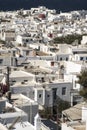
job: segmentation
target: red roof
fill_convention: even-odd
[[[45,19],[45,14],[39,14],[38,17],[44,19]]]

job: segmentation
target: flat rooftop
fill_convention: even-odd
[[[80,120],[81,120],[82,116],[82,108],[83,106],[87,107],[87,103],[82,102],[82,103],[76,105],[72,107],[70,107],[70,108],[63,111],[63,114],[69,118],[69,119],[73,121]]]
[[[33,74],[23,71],[19,70],[20,71],[13,71],[10,75],[11,78],[24,77],[26,77],[31,76],[32,78]]]
[[[75,122],[73,122],[67,123],[67,127],[69,127],[69,126],[76,130],[86,130],[86,123],[85,122],[77,121]]]
[[[30,81],[28,82],[15,82],[13,86],[12,84],[12,87],[27,87],[31,89],[31,87],[40,86],[41,85],[38,81],[38,83],[34,81]]]
[[[31,66],[33,67],[29,67],[24,70],[26,71],[36,75],[40,73],[43,74],[51,74],[51,72],[47,69],[41,67],[35,66]]]
[[[33,105],[37,105],[37,103],[29,98],[28,98],[25,96],[21,94],[12,94],[12,98],[11,96],[12,101],[15,106],[20,106],[31,105],[29,106]]]
[[[14,124],[12,129],[10,130],[34,130],[34,126],[28,122],[19,122]],[[7,127],[11,126],[13,124],[8,124]],[[2,129],[3,130],[8,130],[6,129]],[[0,129],[0,130],[1,130],[1,129]]]

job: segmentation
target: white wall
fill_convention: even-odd
[[[84,45],[87,43],[87,36],[82,36],[81,44]]]
[[[43,88],[41,89],[42,88],[38,89],[40,88],[36,89],[35,87],[35,99],[33,99],[39,103],[39,104],[44,105],[45,103],[45,90]]]
[[[45,100],[45,105],[48,107],[52,107],[53,105],[53,93],[51,89],[46,89]]]
[[[87,119],[87,106],[86,108],[83,104],[82,111],[82,121],[86,121]]]
[[[29,48],[30,47],[34,49],[39,49],[39,46],[41,45],[37,44],[29,44]]]
[[[56,89],[56,96],[58,96],[63,100],[71,102],[69,101],[71,101],[71,97],[70,93],[72,88],[72,83],[68,82],[61,82],[59,83],[53,83],[49,84],[49,88],[54,89]],[[64,96],[62,93],[62,88],[63,88],[66,87],[66,92]]]
[[[80,87],[80,84],[77,83],[78,79],[76,74],[64,74],[64,81],[68,81],[72,83],[73,89],[78,89],[79,91]]]
[[[44,105],[48,107],[52,107],[53,105],[53,99],[52,90],[51,89],[47,89],[41,88],[43,89],[35,89],[35,101],[37,101],[40,105]],[[41,97],[38,96],[41,94]]]
[[[66,66],[65,71],[66,69],[66,74],[73,73],[80,73],[82,65],[81,64],[77,64],[73,62],[66,62]]]
[[[61,130],[76,130],[74,129],[66,124],[67,123],[62,123],[61,128]]]
[[[48,47],[45,45],[41,44],[40,49],[40,51],[47,53],[48,53]]]
[[[59,61],[65,60],[65,61],[69,60],[70,55],[68,54],[56,54],[55,58],[58,62]],[[61,60],[61,59],[62,59],[63,60]]]
[[[16,42],[20,44],[22,44],[22,36],[18,35],[16,38]]]
[[[74,58],[73,60],[76,61],[87,61],[87,54],[83,55],[84,54],[80,55],[82,54],[78,55],[80,54],[76,54],[75,53]],[[80,59],[83,58],[82,60]]]

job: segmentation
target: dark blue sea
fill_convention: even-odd
[[[87,10],[87,0],[0,0],[0,10],[4,10],[5,11],[10,10],[14,10],[23,9],[21,8],[25,9],[29,9],[33,7],[44,6],[45,6],[50,9],[56,9],[58,11],[62,11],[64,12],[76,10]]]

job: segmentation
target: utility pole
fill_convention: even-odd
[[[9,81],[9,72],[10,70],[8,66],[7,67],[7,79],[6,83],[8,88],[7,97],[10,103],[11,99],[11,94]]]
[[[57,130],[59,130],[59,125],[58,127],[59,123],[59,113],[58,108],[58,104],[56,105],[57,107]]]
[[[10,91],[10,87],[9,80],[9,67],[7,65],[7,82],[6,80],[7,83],[8,91]]]
[[[30,122],[32,125],[32,101],[30,104]]]

